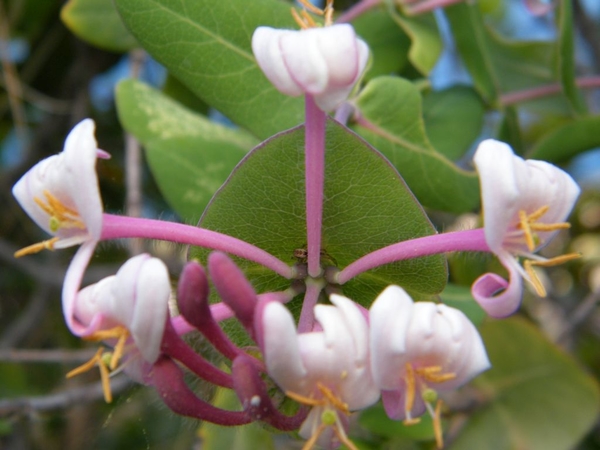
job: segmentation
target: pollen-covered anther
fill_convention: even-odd
[[[430,366],[428,367],[423,367],[415,369],[416,374],[425,380],[431,382],[436,383],[440,383],[452,380],[456,378],[456,374],[452,373],[442,373],[442,366]]]
[[[568,253],[570,254],[561,255],[553,258],[541,260],[532,260],[528,259],[524,260],[523,265],[524,268],[529,277],[529,280],[533,286],[537,294],[541,297],[546,297],[547,293],[545,288],[538,275],[532,266],[549,267],[559,265],[581,257],[581,253]]]
[[[80,220],[80,217],[77,211],[64,205],[58,198],[51,194],[48,190],[44,190],[43,193],[46,199],[46,203],[38,197],[34,197],[34,202],[51,217],[49,219],[49,224],[51,231],[55,232],[60,228],[72,228],[85,229],[86,227],[84,223]]]
[[[123,355],[126,342],[130,335],[129,330],[122,326],[117,326],[113,328],[105,330],[99,330],[88,336],[83,337],[85,340],[96,341],[111,339],[117,339],[117,342],[114,347],[111,357],[109,366],[111,370],[115,370],[119,362]]]
[[[315,28],[319,26],[309,14],[308,11],[314,14],[324,17],[324,25],[329,27],[333,22],[333,0],[327,0],[326,8],[321,9],[313,5],[307,0],[298,0],[304,8],[299,14],[294,8],[291,8],[291,12],[294,19],[301,29]]]
[[[37,243],[26,247],[19,250],[14,253],[14,257],[17,258],[27,255],[37,253],[43,250],[54,250],[54,245],[59,239],[57,236],[48,240]]]
[[[100,347],[93,357],[89,361],[70,371],[66,374],[66,378],[71,378],[91,370],[93,367],[98,366],[100,373],[103,392],[105,401],[108,403],[112,403],[112,395],[109,378],[110,371],[106,360],[106,356],[111,354],[104,352],[104,348]]]
[[[547,232],[570,228],[570,223],[566,222],[548,223],[537,223],[537,221],[545,215],[549,211],[550,207],[546,205],[529,214],[522,210],[519,211],[519,223],[516,228],[523,230],[525,241],[529,250],[530,251],[534,251],[537,245],[539,245],[539,238],[536,233],[540,231]]]

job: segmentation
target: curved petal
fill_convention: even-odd
[[[72,333],[78,336],[82,336],[88,333],[88,329],[94,329],[98,325],[93,322],[88,324],[81,324],[74,316],[76,298],[81,285],[83,275],[92,256],[96,245],[96,241],[90,241],[84,243],[77,251],[72,260],[66,273],[62,291],[62,305],[64,317],[68,327]]]
[[[328,65],[320,50],[318,40],[321,29],[312,28],[282,35],[280,39],[280,49],[282,53],[285,65],[290,75],[303,92],[313,95],[320,94],[327,88],[330,75]]]
[[[511,148],[506,144],[496,140],[488,139],[480,143],[476,151],[473,159],[479,175],[485,228],[485,234],[488,245],[493,252],[501,251],[503,241],[517,212],[521,193],[519,187],[514,166],[515,156]]]
[[[280,47],[280,39],[288,33],[294,33],[289,30],[279,30],[268,27],[258,27],[255,31],[252,38],[252,49],[258,64],[271,83],[282,93],[292,96],[302,95],[303,91],[291,76],[285,64]]]
[[[513,314],[518,308],[520,304],[522,296],[522,279],[519,273],[510,265],[505,265],[509,273],[509,282],[498,275],[491,273],[487,273],[481,276],[473,283],[471,291],[474,298],[479,304],[491,317],[502,318]]]
[[[394,389],[399,388],[406,361],[402,357],[406,352],[406,334],[413,312],[413,301],[402,288],[393,285],[386,288],[377,298],[371,307],[369,315],[370,321],[370,344],[372,373],[376,384],[383,389]]]
[[[263,351],[268,374],[286,391],[298,392],[298,388],[304,385],[307,373],[302,361],[296,330],[293,318],[287,309],[278,302],[270,302],[262,308],[263,346]]]
[[[95,130],[95,122],[90,119],[85,119],[75,126],[66,139],[64,150],[64,166],[66,181],[69,186],[76,208],[90,235],[94,239],[99,240],[101,235],[103,209],[96,172],[97,144],[94,134]]]
[[[136,282],[136,290],[135,307],[129,328],[135,343],[146,361],[154,363],[158,358],[166,321],[168,316],[168,303],[171,291],[168,269],[162,261],[156,258],[152,258],[144,262]]]

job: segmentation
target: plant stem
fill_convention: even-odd
[[[298,325],[298,333],[306,333],[312,331],[314,323],[314,308],[317,303],[321,291],[325,285],[324,280],[318,279],[306,278],[306,290]]]
[[[362,0],[354,5],[349,9],[343,13],[336,19],[335,23],[348,23],[355,19],[366,12],[381,4],[383,0]]]
[[[360,274],[366,271],[382,265],[398,261],[442,253],[457,251],[480,251],[489,252],[490,250],[485,240],[483,228],[438,234],[400,242],[374,251],[356,260],[334,276],[332,282],[339,284],[343,284]]]
[[[524,90],[506,93],[500,96],[500,103],[506,106],[543,97],[560,93],[563,88],[561,84],[556,83]],[[600,88],[600,76],[591,76],[589,77],[583,77],[576,80],[577,87],[582,88]]]
[[[309,276],[318,277],[321,273],[320,259],[323,201],[325,158],[325,132],[326,114],[315,103],[313,97],[307,94],[305,99],[305,167],[306,201],[307,241],[307,263]]]
[[[203,247],[226,252],[260,264],[272,270],[278,274],[288,279],[293,278],[293,271],[291,267],[273,255],[251,244],[231,236],[198,227],[172,222],[141,218],[136,218],[107,214],[103,214],[102,240],[137,237],[161,240]]]

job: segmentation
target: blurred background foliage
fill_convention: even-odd
[[[449,260],[452,285],[441,294],[442,300],[454,306],[469,304],[469,318],[480,325],[495,368],[447,403],[455,413],[447,429],[451,449],[600,449],[597,382],[600,377],[600,152],[600,92],[596,89],[575,90],[576,81],[600,74],[600,2],[590,0],[563,1],[561,9],[536,17],[524,5],[544,2],[513,0],[479,0],[473,7],[459,4],[440,14],[411,18],[389,4],[357,19],[356,29],[369,43],[376,57],[365,80],[392,74],[411,81],[403,93],[416,104],[407,111],[423,123],[427,135],[415,137],[415,142],[441,154],[458,169],[469,168],[468,161],[476,140],[492,136],[508,141],[518,152],[564,165],[585,189],[572,217],[573,228],[544,251],[554,255],[565,249],[584,254],[576,263],[547,270],[549,297],[542,300],[527,292],[519,317],[505,322],[485,321],[470,299],[467,286],[486,269],[503,270],[493,258],[479,255],[452,255]],[[0,58],[2,62],[0,98],[0,204],[5,205],[0,224],[0,449],[101,449],[276,448],[301,448],[300,443],[280,434],[266,441],[260,427],[229,432],[176,416],[161,404],[152,390],[136,386],[120,375],[113,379],[113,390],[119,393],[112,405],[104,404],[95,372],[67,381],[63,374],[89,358],[95,350],[71,336],[63,322],[60,301],[61,282],[73,250],[44,253],[16,260],[12,256],[15,250],[45,238],[11,197],[10,188],[35,162],[59,151],[70,128],[87,116],[96,120],[98,145],[113,156],[98,166],[105,211],[196,223],[211,193],[202,192],[192,201],[183,201],[177,191],[185,181],[165,173],[164,153],[174,144],[153,136],[142,106],[151,104],[214,138],[226,121],[218,98],[194,95],[203,88],[192,79],[177,79],[178,69],[159,51],[152,51],[152,31],[127,16],[140,0],[120,0],[116,2],[138,40],[126,28],[112,3],[105,0],[3,0],[0,4]],[[409,429],[387,419],[376,406],[360,417],[355,433],[359,448],[413,449],[432,448],[430,423]],[[188,136],[175,143],[183,151],[199,146],[231,147],[230,169],[255,143],[297,119],[298,102],[290,100],[278,122],[266,124],[250,113],[232,118],[246,130],[232,131],[219,141]],[[86,276],[86,284],[113,273],[127,256],[145,249],[164,259],[176,275],[185,259],[185,249],[175,245],[133,241],[101,245]],[[441,204],[419,184],[419,174],[405,177],[440,232],[478,225],[476,194]],[[563,94],[524,100],[508,95],[556,82],[561,85]],[[530,385],[513,387],[506,379],[542,367]],[[461,175],[449,190],[464,182],[466,192],[475,181]],[[133,88],[139,81],[117,82],[130,77],[146,83],[141,94]],[[392,162],[401,149],[381,149]],[[232,399],[218,392],[215,402],[230,405]],[[351,6],[353,1],[335,2],[339,12]],[[374,105],[362,96],[357,101],[367,110]],[[369,140],[368,132],[355,123],[354,129]],[[572,5],[572,15],[564,13],[564,4]],[[382,78],[370,87],[376,93]],[[146,147],[142,156],[137,139]],[[139,38],[152,56],[140,48]],[[183,156],[195,160],[192,150]]]

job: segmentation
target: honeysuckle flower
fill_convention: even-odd
[[[427,410],[433,417],[438,447],[442,442],[442,433],[440,419],[441,402],[437,398],[437,393],[456,389],[491,366],[481,338],[473,325],[462,312],[446,305],[429,302],[414,302],[404,290],[397,286],[388,286],[376,299],[369,311],[371,364],[374,381],[381,390],[384,407],[389,417],[410,424],[417,422],[417,418]]]
[[[545,288],[533,270],[533,266],[551,266],[576,258],[579,254],[570,254],[548,259],[534,254],[551,240],[560,229],[569,228],[569,224],[565,222],[578,197],[580,189],[573,179],[565,172],[555,166],[543,161],[525,160],[515,155],[509,145],[493,140],[482,141],[475,154],[474,161],[480,178],[485,237],[488,246],[509,272],[509,283],[494,274],[485,274],[474,283],[472,291],[475,298],[491,316],[502,317],[511,314],[518,308],[522,294],[521,277],[532,284],[539,296],[546,296]],[[523,258],[523,268],[519,262],[519,258]]]
[[[252,37],[252,48],[258,64],[268,78],[278,90],[287,95],[294,96],[305,94],[313,96],[318,107],[325,111],[332,111],[346,99],[361,76],[368,60],[369,52],[367,44],[357,37],[351,25],[344,24],[298,30],[286,30],[263,27],[257,28]]]
[[[312,408],[298,433],[308,440],[304,448],[311,448],[316,444],[329,448],[336,448],[341,442],[352,449],[356,448],[346,435],[349,412],[368,407],[378,400],[379,392],[372,379],[369,364],[368,326],[365,318],[359,309],[350,299],[337,295],[331,295],[332,305],[315,305],[315,317],[323,330],[297,334],[293,318],[289,311],[279,302],[259,303],[256,318],[257,336],[262,349],[268,374],[289,397]]]
[[[106,355],[102,347],[91,361],[68,373],[69,378],[98,365],[100,369],[107,403],[111,398],[108,380],[109,370],[115,370],[123,356],[127,356],[126,370],[135,378],[139,379],[139,367],[144,364],[153,364],[158,359],[166,321],[168,317],[168,302],[171,290],[168,270],[162,261],[147,254],[142,254],[128,260],[117,273],[83,289],[73,299],[64,299],[64,312],[70,330],[76,335],[88,340],[100,340],[109,341],[114,347],[114,351]]]
[[[13,187],[13,194],[23,209],[40,227],[53,236],[52,239],[24,248],[14,255],[18,257],[46,249],[63,248],[90,241],[98,241],[101,235],[103,210],[95,167],[97,157],[106,158],[110,157],[107,153],[98,149],[94,135],[95,125],[92,119],[85,119],[73,128],[66,139],[63,151],[57,155],[51,156],[39,162],[25,174]]]

